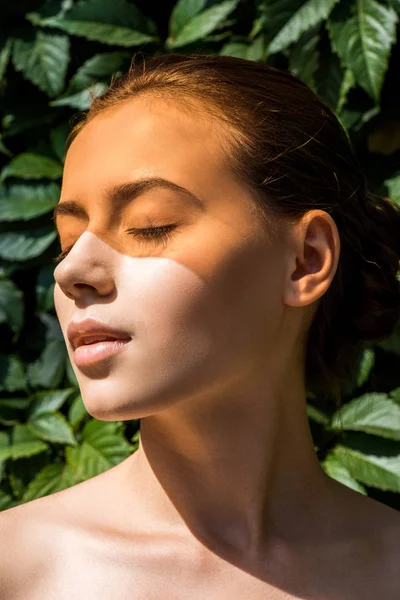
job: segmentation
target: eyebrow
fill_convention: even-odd
[[[176,192],[183,193],[202,209],[204,208],[203,202],[194,194],[185,188],[169,180],[159,177],[145,177],[134,181],[114,186],[106,191],[105,195],[109,202],[116,206],[124,205],[146,192],[153,189],[167,189]],[[55,223],[58,216],[63,215],[69,215],[86,218],[88,216],[83,206],[76,201],[72,200],[60,202],[53,211],[52,219]]]

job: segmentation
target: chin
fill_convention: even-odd
[[[81,376],[79,382],[82,400],[87,411],[92,417],[104,421],[124,421],[142,418],[157,414],[172,407],[185,397],[181,395],[183,390],[171,389],[171,382],[166,386],[159,381],[149,381],[150,385],[146,385],[146,380],[140,377],[136,380],[133,378],[128,381],[124,381],[112,374],[108,378],[89,380],[85,378],[83,382]]]

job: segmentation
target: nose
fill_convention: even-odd
[[[106,243],[100,241],[96,236],[89,232],[83,233],[64,259],[57,265],[54,271],[54,279],[66,296],[75,300],[84,298],[89,294],[97,294],[103,296],[110,295],[115,289],[115,281],[113,275],[114,270],[112,264],[111,257],[107,257],[107,250],[102,246]]]

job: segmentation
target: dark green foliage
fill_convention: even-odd
[[[40,0],[5,3],[0,24],[0,437],[0,510],[52,493],[99,474],[129,456],[138,447],[138,422],[102,422],[90,417],[83,404],[53,307],[53,258],[61,249],[50,217],[59,197],[65,142],[73,114],[89,108],[92,96],[104,92],[113,74],[126,71],[135,52],[141,51],[148,55],[177,51],[234,55],[288,69],[314,89],[339,117],[369,178],[371,189],[400,203],[400,100],[397,81],[400,64],[400,45],[397,40],[400,6],[399,0],[181,0],[158,7],[153,3],[125,0]],[[400,324],[389,339],[362,352],[352,379],[343,391],[341,411],[308,394],[308,414],[316,450],[326,473],[354,489],[394,506],[399,505],[400,470]]]

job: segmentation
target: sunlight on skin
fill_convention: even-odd
[[[227,590],[229,567],[234,564],[260,582],[300,591],[302,578],[326,544],[341,556],[352,548],[341,541],[360,533],[371,505],[363,504],[355,520],[353,506],[358,505],[358,495],[325,477],[314,451],[305,408],[304,349],[301,344],[302,328],[335,276],[341,245],[334,220],[322,210],[309,211],[297,225],[278,222],[278,236],[256,219],[251,194],[232,176],[221,141],[225,127],[208,118],[190,117],[168,102],[134,99],[96,116],[79,133],[67,153],[60,204],[75,203],[80,207],[77,214],[59,214],[56,221],[63,249],[72,248],[55,270],[55,306],[85,406],[91,415],[104,421],[142,418],[140,448],[131,456],[102,476],[107,516],[97,500],[85,507],[99,527],[104,520],[116,531],[133,537],[151,531],[153,543],[162,547],[164,535],[172,532],[188,542],[218,579],[223,571]],[[66,333],[69,323],[90,317],[122,330],[133,338],[120,353],[91,366],[77,367]],[[114,192],[145,177],[161,177],[189,191],[152,187],[130,198]],[[136,229],[174,225],[166,240],[143,239]],[[321,581],[328,581],[329,564],[319,562]]]

